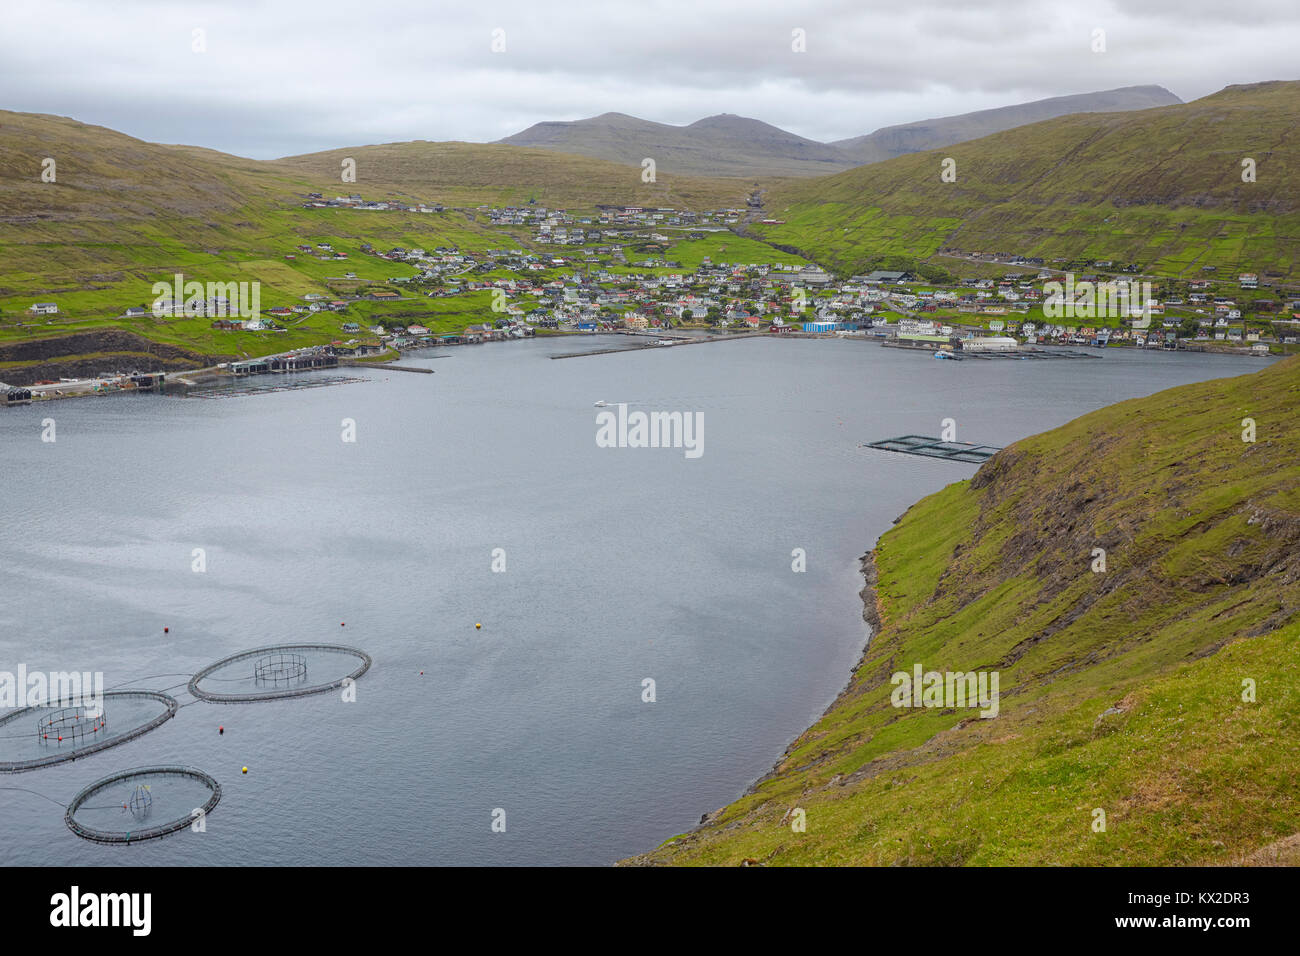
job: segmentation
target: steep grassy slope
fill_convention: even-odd
[[[171,216],[197,220],[232,214],[249,203],[264,199],[278,184],[257,176],[259,163],[205,150],[185,150],[148,143],[105,128],[51,115],[0,111],[0,222],[8,235],[13,225],[74,220],[121,222],[152,216]],[[46,158],[55,161],[55,183],[43,182],[41,176]]]
[[[747,859],[772,864],[1157,864],[1234,863],[1299,831],[1300,681],[1300,359],[1289,359],[1255,374],[1178,388],[1112,406],[1006,448],[974,475],[916,504],[877,543],[874,611],[883,621],[844,693],[750,793],[637,862],[735,864]],[[891,675],[920,663],[926,671],[998,672],[1001,712],[984,720],[975,710],[893,707]],[[1258,440],[1243,442],[1241,421],[1255,419]],[[796,807],[806,813],[806,832],[791,829]],[[1092,570],[1097,547],[1105,550],[1105,571]],[[1105,812],[1105,832],[1094,831],[1097,809]],[[1255,686],[1253,701],[1242,699],[1247,680]]]
[[[849,272],[892,254],[924,258],[941,249],[1107,259],[1137,263],[1167,274],[1198,272],[1203,265],[1293,274],[1300,254],[1300,167],[1294,143],[1300,121],[1300,82],[1276,82],[1230,88],[1192,103],[1131,112],[1079,114],[1041,122],[939,150],[901,157],[822,179],[793,181],[774,187],[766,198],[766,215],[786,220],[784,225],[755,228],[759,234]],[[941,181],[941,160],[955,159],[956,182]],[[1242,182],[1244,158],[1256,160],[1256,182]]]

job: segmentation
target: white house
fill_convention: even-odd
[[[982,336],[962,341],[962,350],[972,352],[994,352],[1017,351],[1019,344],[1015,338],[1004,336]]]
[[[27,311],[37,314],[55,314],[59,312],[58,308],[56,303],[34,303]]]

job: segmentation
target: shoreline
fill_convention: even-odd
[[[681,837],[698,831],[717,820],[720,814],[735,801],[754,794],[762,784],[778,775],[783,762],[818,721],[837,707],[843,699],[853,691],[857,674],[864,662],[868,651],[883,626],[877,590],[879,573],[873,548],[859,557],[859,573],[863,576],[864,586],[857,592],[862,604],[862,620],[871,628],[867,640],[849,671],[848,679],[842,688],[822,711],[821,716],[814,720],[789,743],[769,770],[750,784],[735,798],[722,807],[703,814],[697,824],[663,842],[661,846]],[[616,861],[617,866],[637,859],[660,847],[655,847],[636,856]]]
[[[138,392],[183,392],[194,386],[209,386],[241,378],[219,364],[181,370],[159,370],[135,373],[99,373],[99,377],[78,378],[45,385],[0,382],[0,408],[39,404],[64,399]],[[932,348],[900,345],[884,338],[826,333],[791,332],[779,335],[749,331],[679,337],[673,346],[703,344],[742,339],[783,340],[828,340],[857,342],[908,351],[932,352]],[[405,349],[391,347],[370,357],[336,356],[337,364],[329,367],[384,368],[408,353],[451,347],[455,344],[486,344],[480,343],[423,345]],[[996,354],[973,354],[969,357],[978,359],[1057,358],[1101,358],[1106,349],[1097,349],[1096,354],[1071,352],[1076,346],[1021,346],[1027,350]],[[1110,346],[1140,352],[1212,354],[1244,358],[1279,359],[1287,356],[1235,348],[1191,346],[1174,350],[1126,345]],[[667,346],[651,343],[552,355],[552,359],[659,350]],[[629,335],[621,331],[588,333],[548,331],[529,338],[582,337]],[[310,346],[300,350],[222,363],[226,365],[259,362],[286,355],[317,350],[329,346]],[[24,390],[32,393],[28,399],[10,402],[5,400],[5,393],[11,390]],[[324,370],[320,367],[274,370],[279,374]],[[130,380],[143,377],[156,378],[156,382],[146,386],[134,385]]]
[[[101,372],[94,377],[71,378],[44,385],[0,382],[0,408],[38,405],[57,400],[142,392],[183,394],[193,387],[208,387],[236,381],[253,376],[235,374],[229,371],[229,365],[262,362],[292,354],[312,353],[329,346],[325,344],[249,358],[228,358],[221,363],[176,370],[158,369],[141,373]],[[334,353],[335,363],[322,366],[274,370],[265,374],[290,374],[348,367],[427,372],[434,371],[393,365],[406,354],[487,342],[466,342],[419,345],[407,348],[388,346],[383,351],[364,357]],[[31,393],[29,400],[6,402],[5,393],[10,390],[24,390]],[[593,333],[548,332],[524,338],[547,338],[572,335],[588,337]],[[158,381],[147,387],[138,387],[130,382],[132,377],[156,377]],[[603,332],[595,335],[614,335],[625,333]],[[502,342],[516,341],[510,337]]]
[[[1288,664],[1280,652],[1299,620],[1283,594],[1260,589],[1262,581],[1294,586],[1294,519],[1286,468],[1298,449],[1286,412],[1295,403],[1294,358],[1275,368],[1167,388],[1148,397],[1136,433],[1123,433],[1134,418],[1126,401],[1114,402],[1026,440],[1019,452],[910,506],[882,538],[902,544],[879,559],[879,543],[861,559],[863,615],[874,629],[848,685],[761,779],[693,826],[623,860],[619,865],[1055,865],[1228,863],[1294,839],[1295,821],[1232,817],[1242,799],[1227,773],[1213,787],[1187,788],[1181,773],[1190,766],[1209,777],[1225,756],[1254,768],[1273,758],[1285,740],[1285,722],[1240,718],[1247,710],[1222,693],[1246,667],[1284,683]],[[963,698],[905,703],[890,694],[890,671],[937,652],[948,659],[948,677],[1022,667],[1002,701],[1015,694],[1020,706],[984,713],[1003,722],[988,724],[962,712]],[[1226,506],[1216,499],[1187,533],[1167,535],[1167,501],[1187,487],[1168,462],[1190,461],[1196,475],[1214,477],[1232,489]],[[1276,408],[1276,431],[1247,452],[1202,427],[1197,411],[1207,405]],[[1080,592],[1069,587],[1079,575],[1079,542],[1104,542],[1142,542],[1118,577]],[[1126,806],[1127,840],[1089,843],[1091,796],[1103,787]],[[1191,846],[1167,840],[1168,808],[1174,804],[1214,824]],[[1184,585],[1183,567],[1205,563],[1204,580],[1222,585],[1211,606],[1236,612],[1226,625],[1203,613],[1205,588]],[[879,562],[911,584],[891,597],[894,630],[884,636]],[[1221,534],[1242,524],[1260,526],[1249,539],[1258,554],[1244,563],[1221,545]],[[1199,726],[1196,744],[1170,752],[1164,730],[1187,722]],[[979,826],[989,820],[1043,837],[1012,844]],[[1151,799],[1129,797],[1174,764],[1179,772]],[[1057,520],[1017,538],[1045,499]],[[908,728],[889,705],[936,708]],[[1049,801],[1040,782],[1059,783],[1065,766],[1074,789]],[[1112,523],[1115,502],[1134,523],[1116,536]],[[996,613],[992,629],[970,626],[971,614]],[[953,601],[934,601],[953,580],[961,581]],[[1164,437],[1175,450],[1149,457],[1149,448]],[[1113,481],[1098,499],[1098,475]],[[1096,448],[1107,446],[1107,460],[1091,460]],[[1144,620],[1141,637],[1125,622]]]

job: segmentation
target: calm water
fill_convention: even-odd
[[[1003,445],[1112,402],[1196,380],[1247,373],[1262,363],[1220,356],[1110,351],[1096,361],[943,361],[857,342],[752,340],[551,362],[550,353],[611,345],[606,339],[519,342],[452,349],[403,360],[436,368],[435,376],[367,371],[360,383],[209,401],[127,395],[0,411],[3,544],[0,559],[0,670],[103,670],[106,684],[172,690],[184,705],[186,677],[219,658],[262,643],[326,641],[357,645],[375,657],[351,704],[334,695],[247,705],[190,704],[153,734],[70,764],[0,779],[67,803],[84,785],[123,768],[179,762],[211,772],[225,789],[206,829],[127,848],[90,845],[66,830],[61,809],[33,794],[0,790],[0,863],[125,864],[604,864],[654,846],[740,794],[836,696],[865,642],[856,560],[909,504],[975,468],[860,448],[858,443],[907,433],[938,434],[942,418],[956,418],[960,440]],[[704,414],[704,456],[689,461],[680,450],[597,448],[594,401]],[[806,549],[807,573],[791,572],[792,549]],[[39,440],[44,417],[56,419],[57,442]],[[341,441],[341,419],[356,420],[356,443]],[[491,832],[493,808],[506,810],[506,833]],[[206,550],[207,572],[191,571],[193,549]],[[655,679],[657,701],[642,702],[642,679]],[[495,548],[505,549],[506,572],[491,571]]]

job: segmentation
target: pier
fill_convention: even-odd
[[[1013,349],[999,350],[979,350],[962,348],[962,340],[946,343],[934,341],[911,341],[904,339],[886,339],[879,341],[882,347],[933,353],[946,350],[954,359],[1001,360],[1031,359],[1038,360],[1093,359],[1102,357],[1095,352],[1087,352],[1068,349],[1043,349],[1030,345],[1021,345]]]
[[[770,336],[760,332],[750,332],[699,337],[677,337],[661,336],[656,342],[636,345],[558,354],[550,356],[553,360],[596,355],[660,349],[750,338],[770,338]]]
[[[340,359],[338,364],[342,366],[373,369],[381,369],[389,371],[409,372],[423,374],[433,374],[435,369],[423,367],[406,366],[387,363],[377,363],[346,359]]]
[[[324,387],[336,385],[368,382],[369,379],[352,376],[332,376],[320,378],[307,378],[261,383],[244,383],[242,380],[237,384],[226,379],[215,380],[209,384],[197,385],[191,384],[185,391],[185,397],[200,399],[220,399]]]
[[[969,463],[982,463],[1002,449],[999,447],[944,440],[937,438],[915,435],[906,435],[901,437],[865,443],[864,447],[876,448],[882,450]]]

